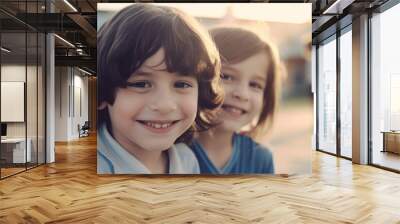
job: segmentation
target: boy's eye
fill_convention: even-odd
[[[190,83],[182,81],[177,81],[179,82],[175,82],[174,85],[175,88],[188,88],[193,87]]]
[[[250,82],[250,87],[254,88],[258,90],[263,90],[264,88],[265,87],[261,84],[257,82]]]
[[[230,75],[225,73],[221,73],[220,78],[221,76],[221,79],[230,81],[231,80],[233,79],[233,76]]]
[[[128,82],[127,85],[128,87],[141,88],[151,88],[152,86],[150,82],[148,81],[136,81],[134,82]]]

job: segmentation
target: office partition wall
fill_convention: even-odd
[[[2,134],[1,146],[1,175],[2,177],[11,175],[22,171],[26,169],[26,159],[31,156],[31,148],[26,148],[30,146],[30,141],[27,145],[26,129],[27,131],[26,120],[26,112],[25,108],[26,92],[26,79],[27,71],[26,60],[27,56],[26,47],[26,32],[2,32],[1,37],[2,54],[1,59],[1,93],[2,102],[0,110],[1,110],[1,122],[7,126],[7,134]]]
[[[1,87],[1,120],[2,126],[6,127],[6,133],[2,133],[2,138],[0,148],[0,178],[4,178],[37,166],[45,162],[45,46],[45,34],[39,30],[23,22],[25,16],[29,13],[39,13],[44,11],[43,5],[44,1],[2,1],[0,11],[0,38],[1,52],[0,61],[1,71],[0,75]],[[11,13],[8,9],[16,9],[16,13]]]

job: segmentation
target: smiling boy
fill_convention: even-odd
[[[98,35],[99,100],[98,163],[98,174],[115,174],[136,173],[144,174],[155,173],[159,174],[168,173],[199,173],[198,162],[191,151],[184,143],[191,139],[194,132],[205,129],[212,125],[210,121],[205,118],[207,114],[221,104],[222,98],[217,89],[220,65],[219,56],[216,49],[207,33],[200,28],[196,21],[181,12],[171,8],[142,4],[135,4],[122,10],[101,28]]]

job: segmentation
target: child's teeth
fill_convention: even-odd
[[[159,129],[162,128],[168,128],[171,124],[172,123],[167,123],[163,124],[157,123],[146,122],[145,124],[148,126],[150,126],[150,127]]]
[[[232,111],[236,113],[240,113],[241,111],[240,110],[235,108],[231,108]]]
[[[228,110],[234,113],[238,114],[242,114],[242,111],[239,109],[231,107],[228,107]]]

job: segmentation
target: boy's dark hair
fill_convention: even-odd
[[[101,27],[98,33],[97,45],[98,79],[98,107],[104,102],[113,105],[117,88],[126,88],[128,78],[150,57],[163,47],[165,52],[165,61],[168,72],[176,72],[182,75],[196,77],[199,85],[198,109],[194,124],[181,136],[177,139],[176,143],[190,141],[195,131],[205,130],[212,126],[213,109],[217,108],[222,102],[222,93],[218,85],[221,65],[218,52],[208,33],[202,29],[196,20],[176,9],[167,7],[139,3],[127,7],[118,12],[115,16]],[[105,122],[110,128],[110,120],[107,108],[98,109],[98,124],[99,128]]]
[[[280,90],[280,80],[281,66],[278,53],[274,45],[260,38],[260,36],[253,32],[248,30],[236,27],[221,27],[212,29],[210,33],[218,49],[223,63],[233,64],[238,63],[258,53],[265,52],[268,57],[268,70],[266,76],[266,84],[263,97],[263,108],[256,125],[248,134],[253,137],[260,137],[272,123],[277,106]]]

